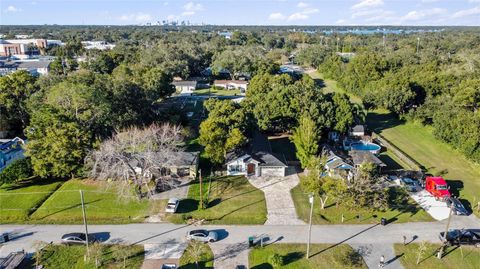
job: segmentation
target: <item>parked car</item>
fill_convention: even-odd
[[[187,237],[186,235],[187,240],[193,240],[203,242],[213,242],[217,241],[218,237],[216,232],[212,231],[209,231],[202,229],[198,230],[194,230],[187,232]]]
[[[480,229],[461,229],[463,230],[453,229],[455,230],[450,230],[448,231],[446,239],[444,237],[444,232],[441,232],[439,236],[440,240],[448,245],[452,246],[453,245],[473,245],[478,248],[480,248]]]
[[[177,265],[175,264],[170,263],[168,264],[163,264],[161,268],[162,269],[177,269]]]
[[[452,210],[455,215],[469,215],[469,213],[468,211],[463,205],[458,198],[450,197],[446,200],[446,203],[449,208],[453,206],[453,210]]]
[[[418,190],[418,185],[417,181],[414,180],[410,178],[404,177],[403,176],[400,180],[400,185],[406,189],[407,191],[412,192],[417,192]]]
[[[449,188],[445,180],[441,177],[427,177],[426,179],[425,188],[428,192],[434,196],[436,200],[439,200],[444,201],[450,197],[451,196],[449,190]]]
[[[170,198],[167,203],[167,205],[165,211],[165,212],[170,213],[175,213],[178,207],[179,203],[179,199],[175,198]]]
[[[81,245],[86,244],[86,237],[85,233],[69,233],[62,236],[61,241],[63,244],[72,245],[76,245],[80,244]],[[88,238],[90,243],[95,241],[95,239],[93,236],[89,235]]]

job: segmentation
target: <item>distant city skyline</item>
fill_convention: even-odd
[[[322,0],[312,1],[274,0],[228,0],[224,1],[216,0],[123,0],[119,1],[109,0],[68,0],[64,1],[56,0],[0,0],[0,25],[56,24],[77,25],[140,25],[161,23],[167,21],[189,22],[195,24],[240,25],[430,25],[434,26],[455,25],[461,25],[480,26],[480,0]]]

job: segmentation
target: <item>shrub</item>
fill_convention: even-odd
[[[24,159],[19,159],[14,161],[7,166],[4,170],[0,172],[0,183],[12,183],[32,176],[33,175],[32,164],[31,166],[30,158],[22,158]]]
[[[279,268],[283,266],[284,264],[284,260],[282,256],[276,253],[269,256],[268,260],[270,264],[271,264],[273,268]]]
[[[363,262],[363,259],[361,255],[357,251],[353,249],[349,249],[346,253],[343,253],[339,258],[338,256],[338,260],[342,266],[347,267],[358,267],[362,266]]]

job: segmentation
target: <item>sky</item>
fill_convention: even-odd
[[[138,25],[165,21],[187,21],[198,24],[202,23],[222,25],[441,25],[465,25],[480,26],[480,0],[304,0],[300,1],[288,0],[172,0],[61,0],[0,0],[0,25],[43,24],[88,25],[96,24],[103,25]]]

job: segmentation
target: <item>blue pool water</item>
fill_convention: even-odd
[[[378,145],[373,143],[368,143],[358,142],[356,143],[352,143],[350,146],[352,150],[361,150],[366,151],[377,152],[382,148]]]

